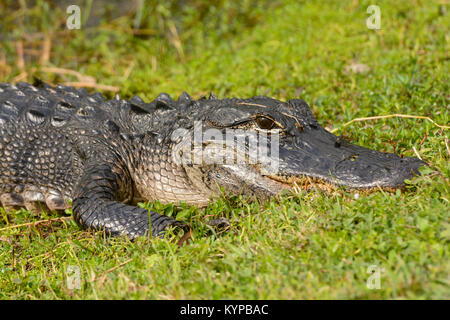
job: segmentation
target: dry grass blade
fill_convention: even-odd
[[[11,82],[15,83],[23,81],[28,78],[28,73],[24,71],[25,72],[22,72],[11,80],[13,81]]]
[[[77,81],[83,82],[96,83],[96,81],[94,77],[84,75],[74,70],[64,68],[52,67],[45,67],[41,68],[41,71],[49,73],[54,73],[62,75],[70,75],[74,76],[79,80]]]
[[[16,50],[17,58],[16,62],[17,66],[21,72],[21,73],[14,78],[13,77],[13,82],[19,82],[27,78],[28,74],[25,70],[25,68],[24,49],[22,41],[18,41],[14,44],[16,45]]]
[[[127,264],[133,260],[132,258],[129,259],[111,268],[104,272],[101,276],[97,277],[96,278],[95,273],[90,281],[91,282],[100,281],[102,284],[105,280],[107,275],[108,274]]]
[[[3,48],[1,44],[0,45],[0,77],[4,77],[11,72],[11,68],[7,63],[6,59],[6,55]]]
[[[23,73],[25,70],[25,66],[24,53],[23,42],[21,41],[17,41],[16,44],[17,62],[16,60],[17,66]]]
[[[185,57],[184,52],[182,45],[182,40],[181,40],[175,25],[173,22],[170,22],[169,25],[168,25],[171,36],[169,40],[175,48],[176,49],[180,60],[183,61]]]
[[[449,140],[446,136],[445,141],[445,143],[447,151],[450,157],[450,148],[448,143],[449,141]]]
[[[69,69],[54,67],[44,67],[40,69],[45,72],[58,74],[63,75],[71,75],[76,77],[79,81],[71,82],[64,82],[63,84],[68,86],[72,86],[78,88],[93,88],[99,90],[118,92],[119,88],[115,86],[105,85],[97,83],[94,77],[84,75],[76,71]]]
[[[422,160],[424,160],[422,158],[414,146],[412,147],[414,152],[419,159]]]
[[[63,221],[72,219],[72,217],[60,217],[58,218],[49,219],[45,220],[41,220],[33,222],[15,225],[10,226],[3,228],[0,229],[0,232],[17,228],[28,226],[35,226],[40,224],[57,222],[59,221]]]
[[[404,114],[389,114],[391,115],[374,116],[370,117],[356,118],[352,120],[337,128],[331,130],[330,132],[333,133],[355,122],[367,121],[391,118],[403,118],[422,119],[427,120],[434,124],[436,126],[443,129],[450,129],[450,127],[449,126],[441,125],[438,124],[433,120],[429,117],[425,116],[410,115]]]
[[[115,86],[106,85],[88,82],[65,82],[64,85],[76,87],[74,88],[93,88],[99,90],[110,91],[115,92],[115,93],[119,91],[119,88]]]
[[[51,43],[52,45],[51,39],[49,35],[46,35],[42,44],[42,53],[41,57],[40,62],[41,65],[45,65],[49,63],[51,51]]]

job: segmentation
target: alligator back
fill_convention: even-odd
[[[136,148],[140,146],[140,137],[148,131],[153,140],[152,127],[162,119],[164,113],[171,109],[169,105],[173,100],[163,93],[154,102],[146,104],[140,98],[136,97],[128,101],[119,99],[107,100],[100,94],[89,95],[86,91],[60,85],[55,88],[40,82],[37,87],[26,83],[12,84],[0,83],[0,202],[7,210],[23,207],[36,212],[43,210],[62,211],[72,206],[74,219],[83,228],[102,230],[112,235],[125,235],[130,238],[151,233],[156,236],[162,236],[169,225],[178,228],[186,228],[185,224],[166,216],[127,204],[133,199],[134,185],[129,169],[136,164]]]
[[[15,208],[24,206],[30,210],[37,211],[48,208],[53,211],[63,210],[69,207],[69,199],[72,195],[72,189],[77,176],[79,176],[82,165],[79,152],[75,152],[74,148],[76,140],[82,139],[86,136],[98,134],[98,124],[115,113],[110,111],[114,106],[106,101],[100,94],[90,95],[85,91],[63,86],[58,86],[54,88],[44,84],[39,88],[26,83],[20,83],[16,85],[1,83],[0,88],[0,199],[2,206]]]

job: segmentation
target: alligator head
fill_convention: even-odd
[[[215,195],[223,188],[227,193],[252,195],[261,198],[275,195],[284,190],[297,186],[307,189],[314,185],[329,191],[336,188],[341,188],[370,190],[379,189],[391,190],[403,187],[405,179],[410,179],[425,163],[417,158],[401,157],[391,153],[384,153],[352,144],[334,135],[323,128],[314,117],[307,104],[302,100],[295,99],[284,102],[266,97],[256,97],[249,99],[230,99],[204,98],[194,102],[185,92],[175,103],[167,95],[160,97],[152,103],[154,109],[157,103],[172,106],[163,112],[167,115],[159,118],[159,127],[163,126],[170,135],[172,162],[181,167],[192,187],[206,194]],[[171,120],[162,120],[170,114]]]

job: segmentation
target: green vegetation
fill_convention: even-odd
[[[66,7],[39,0],[32,6],[25,1],[7,1],[0,3],[0,81],[33,81],[33,75],[49,83],[81,82],[95,90],[100,84],[104,94],[112,98],[116,87],[122,98],[139,95],[148,102],[162,91],[176,97],[185,90],[197,98],[211,91],[221,97],[267,95],[283,100],[298,97],[307,101],[321,124],[363,146],[409,156],[419,155],[431,165],[426,175],[410,181],[407,192],[361,194],[357,197],[343,192],[334,195],[301,193],[264,203],[249,203],[239,198],[223,198],[204,209],[155,203],[145,206],[175,216],[193,226],[195,243],[180,248],[164,240],[141,239],[133,243],[82,231],[69,219],[35,224],[31,222],[59,218],[51,214],[35,216],[24,210],[0,214],[0,297],[4,299],[115,299],[119,298],[190,299],[267,299],[373,299],[450,298],[449,148],[448,131],[424,119],[392,118],[357,122],[342,126],[353,118],[395,114],[404,114],[430,117],[436,124],[449,126],[449,6],[442,1],[375,1],[381,10],[381,31],[366,28],[367,8],[374,1],[271,1],[263,4],[259,1],[216,1],[208,5],[201,0],[156,2],[146,1],[138,20],[134,11],[116,15],[112,6],[95,7],[96,1],[70,1],[81,6],[82,26],[80,30],[65,29]],[[205,222],[214,217],[226,217],[232,221],[231,230],[220,233],[209,228]],[[366,285],[371,264],[381,267],[380,289],[370,290]],[[69,266],[80,267],[81,289],[70,290],[67,282]]]

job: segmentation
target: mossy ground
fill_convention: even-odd
[[[162,91],[178,97],[184,90],[197,98],[212,91],[220,97],[268,95],[282,100],[299,97],[307,101],[321,124],[363,146],[409,156],[419,155],[431,166],[426,175],[411,181],[408,192],[360,194],[358,198],[344,192],[334,195],[318,193],[288,196],[266,203],[250,203],[240,198],[223,198],[204,209],[155,203],[145,205],[190,223],[194,231],[194,244],[180,248],[164,240],[141,239],[132,243],[82,231],[70,220],[48,222],[35,225],[29,223],[59,217],[50,214],[37,217],[24,210],[0,214],[0,297],[4,299],[205,299],[346,299],[378,299],[449,298],[449,243],[450,237],[449,208],[449,132],[424,119],[393,118],[344,124],[354,118],[394,114],[428,116],[438,124],[449,126],[449,6],[443,1],[375,1],[381,10],[381,30],[371,30],[366,27],[368,1],[215,1],[211,4],[198,0],[160,4],[147,0],[138,20],[133,11],[116,15],[109,5],[99,7],[105,11],[96,17],[95,1],[70,1],[81,7],[82,25],[80,30],[65,29],[67,15],[64,6],[59,8],[51,2],[36,0],[34,7],[30,1],[3,1],[0,5],[0,81],[32,81],[34,76],[51,83],[82,82],[91,86],[105,85],[100,91],[111,98],[117,91],[123,98],[139,95],[148,102]],[[204,222],[212,217],[226,217],[232,221],[231,230],[220,234],[209,229]],[[379,289],[368,289],[369,267],[374,265],[381,269]],[[72,266],[80,269],[80,288],[71,290],[67,281]]]

